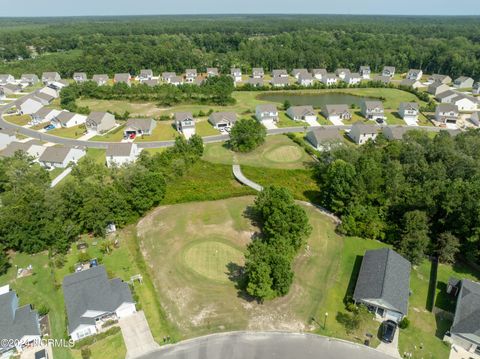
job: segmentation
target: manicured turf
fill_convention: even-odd
[[[71,138],[76,139],[80,137],[84,134],[86,129],[84,125],[77,125],[79,126],[75,126],[68,128],[57,128],[47,132],[49,134],[61,137]]]
[[[22,126],[26,125],[31,121],[31,117],[28,115],[11,115],[7,116],[4,116],[4,119],[8,122],[18,125]]]
[[[150,136],[136,137],[135,142],[163,141],[174,140],[178,136],[180,136],[179,132],[175,129],[171,121],[157,121],[157,125]]]
[[[249,153],[239,153],[229,150],[225,143],[214,143],[206,145],[203,159],[212,163],[233,164],[235,157],[238,164],[245,165],[272,168],[297,169],[307,166],[313,163],[312,159],[305,151],[286,136],[282,135],[267,136],[265,143],[261,146]]]
[[[107,354],[109,358],[125,358],[126,353],[126,349],[121,332],[115,334],[107,337],[89,346],[91,353],[91,359],[102,359],[106,357]],[[73,350],[73,357],[76,359],[82,359],[81,350]]]
[[[196,134],[203,137],[204,136],[211,136],[218,135],[221,133],[211,125],[206,118],[204,118],[200,120],[197,120],[195,124],[196,130]]]
[[[124,124],[121,125],[104,134],[95,136],[90,139],[90,141],[111,142],[120,142],[124,137]]]

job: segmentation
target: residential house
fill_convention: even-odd
[[[54,126],[58,128],[62,127],[64,128],[68,128],[80,125],[85,124],[87,119],[87,116],[63,110],[63,111],[59,112],[51,121],[51,122]]]
[[[450,331],[450,337],[449,341],[456,346],[460,347],[470,353],[470,358],[480,358],[480,283],[468,279],[456,280],[449,292],[457,297],[454,319]]]
[[[308,105],[306,106],[292,106],[287,109],[286,113],[292,120],[297,121],[303,121],[312,122],[317,120],[317,116],[315,111],[312,106]]]
[[[292,76],[296,78],[298,80],[301,75],[304,74],[308,73],[308,70],[306,69],[293,69],[292,72]]]
[[[343,80],[349,85],[356,85],[362,82],[362,76],[358,73],[353,73],[349,72],[349,74],[348,72]]]
[[[161,77],[162,81],[167,83],[170,84],[172,78],[177,76],[175,72],[163,72],[161,75]]]
[[[470,120],[474,125],[479,126],[480,126],[480,119],[479,112],[473,112],[470,118]]]
[[[187,69],[185,75],[185,82],[191,84],[195,82],[197,78],[197,70],[195,69]]]
[[[96,82],[98,86],[103,86],[107,84],[109,79],[109,76],[106,74],[96,74],[92,76],[92,81]]]
[[[263,78],[256,78],[252,77],[247,80],[247,84],[253,87],[262,87],[264,86],[264,82]]]
[[[39,81],[39,79],[37,75],[35,74],[22,74],[21,77],[20,82],[25,85],[27,86],[31,86],[37,84]]]
[[[392,77],[388,76],[378,75],[373,78],[373,81],[378,82],[380,82],[386,85],[388,85],[391,81]]]
[[[8,84],[0,85],[0,89],[2,89],[2,92],[8,97],[9,95],[13,95],[18,93],[21,92],[22,88],[20,85],[10,83],[6,83]]]
[[[289,85],[289,81],[288,77],[272,77],[271,81],[270,82],[273,88],[274,87],[284,87]],[[255,80],[262,80],[260,79],[252,79]]]
[[[106,112],[92,112],[87,118],[85,124],[88,132],[94,132],[100,134],[109,131],[115,127],[116,123],[114,115],[110,113]]]
[[[150,69],[142,69],[138,77],[139,81],[142,82],[149,80],[152,80],[153,76],[153,71]]]
[[[322,80],[323,76],[327,75],[327,70],[325,69],[312,69],[311,72],[314,78],[320,81]]]
[[[106,152],[106,159],[107,167],[111,167],[115,166],[119,167],[125,165],[135,162],[139,156],[141,151],[135,143],[130,142],[126,143],[113,143],[108,145]]]
[[[125,126],[124,131],[124,137],[128,138],[132,136],[132,135],[136,136],[151,135],[156,127],[158,123],[152,119],[128,119]]]
[[[253,68],[252,71],[252,78],[257,79],[263,79],[264,75],[264,69],[262,68]]]
[[[437,105],[435,115],[435,120],[440,123],[445,125],[450,124],[456,124],[457,120],[458,120],[459,114],[458,108],[456,105],[450,104],[446,103],[448,104],[441,104]]]
[[[49,95],[54,98],[58,98],[59,96],[60,90],[53,86],[46,86],[42,88],[37,92],[39,92],[44,93]]]
[[[186,139],[188,139],[196,133],[195,124],[195,120],[193,116],[190,112],[177,112],[174,114],[174,118],[177,131],[178,131],[183,134]]]
[[[51,147],[46,147],[44,152],[40,156],[38,160],[41,165],[48,169],[59,168],[65,168],[71,163],[78,164],[79,159],[86,155],[85,149],[79,148],[70,147],[62,146],[49,146]]]
[[[159,80],[157,79],[153,79],[149,80],[145,80],[141,82],[149,87],[154,87],[159,85]]]
[[[42,146],[41,142],[37,140],[30,140],[26,142],[13,141],[7,145],[5,149],[0,153],[1,156],[6,157],[13,157],[17,152],[21,152],[36,159],[39,158],[46,148],[46,147]]]
[[[406,79],[410,80],[414,80],[418,81],[421,80],[421,79],[423,75],[423,71],[419,69],[410,69],[407,74],[406,77]]]
[[[207,68],[207,77],[214,77],[219,76],[219,72],[218,68],[214,67],[216,68]]]
[[[85,72],[75,72],[73,75],[73,80],[77,83],[82,83],[87,81],[88,80],[87,75]]]
[[[9,84],[14,82],[15,80],[14,76],[13,76],[10,74],[0,74],[0,85],[4,85]]]
[[[36,125],[44,122],[48,122],[54,119],[60,112],[60,110],[53,109],[45,107],[42,107],[36,112],[30,115],[32,119],[32,124]]]
[[[337,129],[332,127],[319,127],[312,130],[307,133],[306,138],[315,149],[321,151],[330,150],[333,146],[341,144],[343,142],[343,138]]]
[[[448,84],[452,83],[452,80],[450,76],[438,74],[433,74],[428,78],[428,82],[432,83],[439,82],[443,84]]]
[[[404,126],[386,126],[382,128],[382,132],[385,138],[390,141],[397,140],[402,140],[404,135],[408,132],[411,128]]]
[[[38,91],[34,93],[33,97],[36,101],[37,100],[43,104],[41,105],[49,105],[55,98],[55,97],[47,93],[39,91]]]
[[[378,135],[379,130],[379,126],[371,124],[365,124],[361,122],[357,122],[353,124],[353,125],[348,135],[356,144],[361,145],[369,141],[370,140],[374,141]]]
[[[335,124],[339,124],[344,120],[349,120],[353,117],[349,109],[348,105],[344,104],[328,104],[330,105],[325,105],[322,109],[322,114],[330,121]]]
[[[178,86],[183,84],[183,77],[181,76],[172,76],[169,80],[169,82],[168,83],[174,86]]]
[[[61,77],[59,73],[57,72],[43,72],[42,77],[42,81],[44,84],[48,84],[53,82],[57,82],[61,80]]]
[[[230,74],[233,79],[235,83],[241,82],[242,80],[242,72],[240,68],[231,68],[230,73]]]
[[[304,86],[306,87],[311,86],[314,84],[314,79],[311,73],[307,72],[306,72],[299,74],[298,81],[299,85]]]
[[[341,80],[344,80],[346,76],[350,73],[350,71],[349,69],[341,68],[339,69],[337,69],[335,73]]]
[[[452,100],[459,96],[459,92],[451,90],[447,90],[447,91],[441,93],[436,96],[435,97],[436,100],[441,103],[452,103]]]
[[[363,116],[367,119],[371,120],[375,120],[380,119],[385,120],[386,118],[383,105],[381,101],[363,101],[361,105],[361,109]]]
[[[228,128],[234,127],[233,126],[237,120],[237,116],[236,113],[232,112],[213,112],[209,117],[209,121],[212,125],[215,128],[219,130],[230,129]]]
[[[30,115],[36,112],[41,108],[43,107],[43,104],[37,99],[35,99],[29,96],[30,97],[25,97],[18,101],[16,105],[17,108],[20,114],[25,115]]]
[[[455,88],[462,89],[472,88],[474,83],[474,81],[473,79],[469,77],[462,76],[456,79],[455,78],[454,84],[453,84]]]
[[[465,112],[469,112],[476,111],[478,107],[479,102],[478,101],[475,97],[461,93],[459,93],[456,97],[451,100],[451,103],[457,106],[459,110],[460,111]]]
[[[414,124],[418,122],[419,114],[419,107],[418,103],[412,102],[402,102],[401,104],[400,102],[399,111],[398,109],[399,114],[406,123],[410,125]]]
[[[73,340],[77,341],[85,337],[96,334],[102,329],[102,324],[109,320],[115,320],[127,317],[136,312],[135,304],[128,284],[117,278],[109,279],[104,266],[96,266],[64,277],[62,284],[68,324],[68,333]]]
[[[420,81],[416,80],[405,79],[400,82],[400,86],[409,87],[416,89],[421,88],[419,87],[424,87],[424,86]]]
[[[391,78],[394,77],[396,69],[394,68],[396,67],[389,66],[385,66],[382,71],[382,76],[389,77]]]
[[[325,85],[330,86],[334,85],[338,83],[338,79],[336,75],[331,73],[327,73],[326,75],[322,76],[322,80],[321,80]]]
[[[473,85],[472,90],[472,94],[475,95],[480,95],[480,82],[477,82]]]
[[[410,281],[411,263],[395,251],[389,248],[383,248],[379,249],[366,251],[362,261],[353,296],[354,301],[359,304],[363,304],[380,318],[400,322],[408,313],[408,305],[410,293]]]
[[[0,150],[2,150],[8,146],[8,145],[14,141],[16,141],[16,135],[14,130],[13,130],[4,129],[0,130]]]
[[[257,105],[256,110],[256,119],[262,124],[266,127],[273,127],[279,120],[279,114],[276,106],[272,104],[263,104],[261,105]]]
[[[288,74],[287,70],[283,69],[274,69],[272,72],[272,76],[273,78],[278,77],[288,78]]]
[[[36,342],[39,343],[41,338],[41,332],[38,313],[34,310],[30,304],[21,306],[16,292],[10,289],[9,285],[0,287],[0,339],[0,356],[6,358],[17,353],[21,353],[23,349]]]
[[[428,93],[429,93],[435,96],[438,96],[440,93],[445,92],[450,90],[450,88],[448,85],[441,82],[435,82],[431,84],[430,84],[427,89]]]
[[[128,85],[129,87],[131,84],[131,75],[128,73],[118,73],[114,75],[114,82],[115,84],[120,83],[124,83]]]
[[[360,66],[359,72],[363,79],[370,79],[371,71],[370,66]]]

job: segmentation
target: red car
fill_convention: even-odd
[[[135,139],[136,138],[136,134],[135,133],[131,133],[129,136],[129,139]]]

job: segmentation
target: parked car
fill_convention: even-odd
[[[55,126],[51,124],[48,125],[43,128],[47,131],[49,131],[55,129]]]
[[[391,320],[388,320],[382,323],[382,341],[387,342],[385,343],[390,343],[393,341],[397,327],[397,323]]]
[[[129,136],[129,139],[133,139],[132,140],[136,138],[136,134],[135,133],[131,133]]]

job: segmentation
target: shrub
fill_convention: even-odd
[[[91,358],[91,352],[90,348],[86,347],[88,348],[83,348],[81,351],[81,353],[82,359],[87,359]]]
[[[410,323],[409,319],[406,317],[404,317],[399,323],[398,325],[400,329],[407,329],[409,327]]]
[[[347,303],[346,307],[347,311],[352,312],[356,312],[358,308],[357,307],[355,303],[351,302]]]
[[[79,254],[77,258],[79,263],[80,261],[81,263],[86,262],[90,260],[90,255],[87,253],[83,253],[83,252]]]
[[[43,316],[48,314],[50,309],[46,305],[42,304],[38,309],[37,311],[40,316]]]

